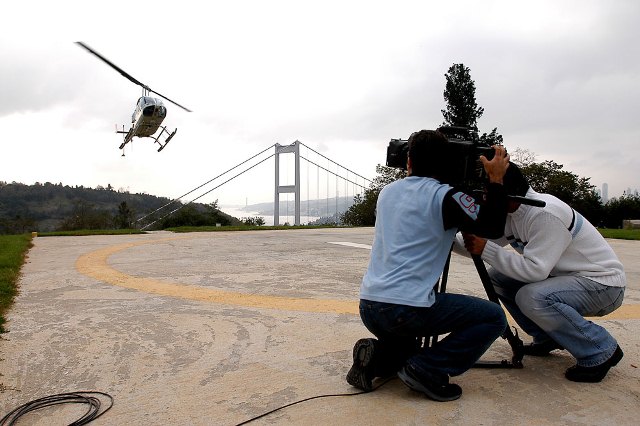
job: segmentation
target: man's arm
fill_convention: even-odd
[[[501,184],[491,183],[488,187],[486,194],[486,199],[481,206],[470,196],[454,189],[450,190],[445,199],[443,205],[443,221],[445,229],[456,228],[488,238],[498,238],[503,235],[507,212],[506,207],[507,200],[506,196],[506,192]]]
[[[552,215],[541,214],[530,224],[529,239],[521,254],[510,250],[506,250],[497,244],[474,235],[464,234],[465,247],[472,254],[481,255],[484,260],[501,273],[523,282],[536,282],[546,279],[571,241],[570,233],[561,221]]]
[[[445,229],[458,228],[490,238],[498,238],[503,235],[507,209],[507,202],[506,193],[502,184],[504,176],[509,165],[509,157],[504,148],[500,146],[494,146],[495,153],[492,160],[487,160],[485,156],[480,157],[489,179],[484,201],[481,207],[470,195],[452,189],[447,195],[443,204],[443,223]]]

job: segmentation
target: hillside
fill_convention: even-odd
[[[347,210],[354,202],[354,197],[333,197],[320,200],[316,199],[310,200],[301,200],[300,205],[301,213],[306,216],[323,217],[331,217],[337,213],[341,213]],[[271,216],[274,214],[274,202],[267,202],[248,205],[238,209],[248,212],[255,212],[260,215]],[[293,212],[295,209],[295,200],[286,201],[281,199],[279,203],[279,210],[282,215],[285,212]]]
[[[116,222],[124,216],[130,223],[170,202],[169,198],[140,193],[132,194],[128,192],[116,191],[110,187],[87,188],[82,186],[71,187],[66,185],[49,183],[29,185],[14,182],[12,183],[0,182],[0,234],[29,232],[33,231],[48,232],[71,226],[81,219],[86,219],[82,224],[90,228],[107,228],[118,227]],[[223,217],[225,222],[237,223],[238,220],[205,205],[197,204],[191,209]],[[172,209],[177,208],[174,203]]]

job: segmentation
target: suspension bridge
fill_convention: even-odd
[[[183,208],[200,200],[226,185],[231,185],[236,179],[265,164],[273,158],[274,164],[273,207],[273,225],[279,225],[283,212],[288,219],[291,209],[295,225],[301,225],[302,212],[306,218],[319,217],[322,222],[339,224],[341,215],[348,209],[357,195],[361,195],[372,184],[370,180],[320,153],[297,140],[289,145],[274,144],[270,146],[145,215],[136,220],[136,225],[142,230],[147,229]],[[283,174],[284,168],[293,170],[293,176]],[[293,205],[290,209],[290,197],[293,197]]]

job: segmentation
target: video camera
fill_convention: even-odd
[[[474,190],[481,188],[487,180],[486,173],[479,157],[483,154],[488,160],[492,159],[495,152],[490,145],[479,140],[477,131],[468,127],[446,126],[436,129],[447,138],[448,142],[446,156],[446,174],[442,177],[443,181],[453,186]],[[408,140],[396,139],[391,139],[387,149],[386,166],[406,170],[408,151]]]

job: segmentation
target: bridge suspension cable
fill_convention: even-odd
[[[150,213],[138,219],[136,222],[138,222],[177,202],[186,196],[191,194],[223,176],[254,159],[275,146],[274,144],[222,173],[182,195],[169,202]],[[273,157],[276,154],[271,154],[271,155],[263,159],[257,163],[251,166],[229,179],[202,194],[186,203],[183,204],[158,219],[151,222],[140,228],[142,230],[146,229],[156,223],[208,194],[214,190],[229,182],[260,164]]]
[[[178,201],[188,195],[205,186],[224,175],[237,168],[245,164],[250,161],[269,150],[269,149],[273,148],[275,144],[268,147],[262,151],[222,173],[206,182],[193,189],[186,193],[174,199],[153,211],[147,214],[136,220],[136,222],[139,222],[159,211],[172,204]]]
[[[294,194],[294,207],[296,224],[300,224],[300,200],[301,196],[300,159],[306,161],[306,194],[307,220],[313,218],[324,218],[323,222],[337,223],[341,220],[339,214],[340,209],[347,209],[349,205],[349,184],[353,189],[353,198],[359,192],[365,191],[372,181],[322,154],[303,143],[297,141],[289,145],[274,144],[232,167],[220,174],[136,220],[140,224],[146,219],[154,219],[140,228],[144,230],[191,204],[275,156],[276,160],[276,193],[274,203],[274,224],[278,224],[279,212],[279,193],[286,193],[286,213],[289,218],[289,194]],[[294,153],[295,170],[294,175],[295,181],[293,185],[279,186],[279,154]],[[197,191],[202,189],[242,166],[246,166],[243,170],[188,201],[184,204],[181,200]],[[316,179],[315,210],[311,211],[310,205],[311,195],[311,186],[310,182],[314,180],[310,171],[311,166],[316,168]],[[275,147],[274,153],[249,166],[247,164]],[[321,198],[320,189],[323,185],[325,189],[326,207],[321,208],[319,204]],[[168,207],[180,203],[158,219],[154,217],[160,212],[166,212]],[[334,198],[335,204],[334,214],[331,213],[329,205],[330,198]],[[327,165],[321,165],[320,159],[311,159],[311,152],[326,161]],[[290,180],[289,166],[285,163],[286,181]],[[322,170],[326,176],[326,185],[321,183],[320,175]],[[299,146],[304,146],[306,150],[306,156],[301,156]],[[344,183],[342,198],[340,194],[341,190],[340,181]],[[334,189],[330,183],[331,178],[335,179]]]
[[[371,180],[368,179],[358,174],[336,162],[327,157],[313,149],[309,147],[303,143],[300,144],[304,146],[309,150],[320,156],[343,169],[361,178],[365,181],[371,183]]]

